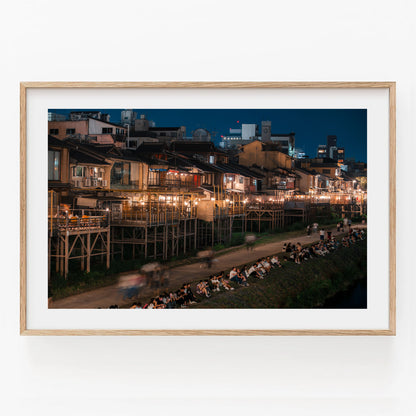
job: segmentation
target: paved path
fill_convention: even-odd
[[[205,266],[201,269],[201,263],[197,263],[180,266],[170,269],[169,287],[162,290],[177,290],[182,284],[207,278],[210,275],[220,271],[230,269],[234,266],[243,264],[257,260],[259,258],[282,252],[282,247],[285,242],[308,244],[319,240],[319,233],[314,233],[309,237],[305,235],[296,237],[286,240],[256,245],[253,251],[247,251],[245,247],[227,254],[218,257],[209,270]],[[132,301],[124,302],[116,284],[101,288],[55,301],[50,303],[49,308],[69,309],[76,308],[82,309],[97,308],[107,308],[111,305],[116,304],[120,306],[124,303],[131,303]],[[147,288],[140,293],[140,299],[143,298],[147,300],[151,297],[156,295],[156,289]],[[336,228],[332,230],[334,237],[343,233],[337,233]],[[355,228],[361,228],[361,226],[355,226]]]

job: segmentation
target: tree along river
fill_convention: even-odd
[[[348,290],[341,292],[334,296],[328,299],[325,303],[321,308],[332,309],[360,309],[367,308],[367,279],[360,279],[352,286]]]

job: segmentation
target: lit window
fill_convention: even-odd
[[[78,166],[74,166],[72,169],[72,173],[73,177],[83,177],[84,175],[84,167]]]
[[[48,151],[48,180],[56,180],[54,181],[60,180],[60,152],[58,151]]]

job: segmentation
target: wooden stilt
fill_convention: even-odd
[[[89,231],[87,234],[87,243],[86,247],[87,255],[86,261],[87,265],[87,273],[89,273],[91,269],[90,269],[91,251],[91,234]]]
[[[56,244],[56,251],[57,255],[56,258],[55,269],[56,273],[59,273],[60,257],[59,259],[60,251],[60,237],[58,236]]]
[[[197,247],[198,229],[198,222],[196,218],[194,220],[194,249],[198,248]]]
[[[186,225],[186,219],[184,219],[184,242],[183,247],[184,253],[186,253],[187,243],[187,236],[186,231],[187,233],[186,227],[187,223]]]
[[[81,257],[80,261],[81,265],[81,271],[84,271],[85,269],[85,253],[86,255],[85,246],[85,236],[84,234],[81,238]]]
[[[66,231],[65,236],[65,247],[64,249],[65,251],[64,276],[66,280],[68,276],[68,264],[69,258],[68,260],[69,254],[68,256],[69,242],[69,233],[70,232]]]
[[[48,236],[48,282],[50,281],[51,273],[51,251],[52,245],[51,241],[52,237],[50,236]]]
[[[170,255],[174,256],[175,252],[175,245],[174,247],[175,241],[175,230],[173,226],[172,227],[172,248],[171,252],[172,254]]]
[[[110,227],[108,227],[107,234],[107,242],[106,249],[107,247],[106,264],[106,268],[109,269],[110,267],[110,242],[111,234]]]
[[[123,262],[124,258],[124,227],[121,227],[121,245],[120,249],[121,253],[121,259]]]
[[[133,242],[132,247],[132,258],[134,261],[135,257],[135,245],[136,233],[136,229],[137,228],[133,227],[132,232],[132,238]]]
[[[60,257],[59,259],[60,267],[59,271],[62,276],[64,275],[64,238],[62,235],[59,237],[60,249]]]
[[[144,255],[145,259],[147,258],[148,242],[148,227],[146,223],[145,230],[144,247]]]
[[[157,254],[157,226],[155,226],[154,229],[154,257],[156,260]]]

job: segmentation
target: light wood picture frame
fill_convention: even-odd
[[[21,82],[20,87],[20,335],[173,335],[227,335],[262,336],[279,335],[283,336],[294,335],[395,335],[396,331],[396,82],[391,82]],[[28,232],[27,216],[28,210],[28,193],[27,182],[28,176],[27,163],[30,156],[27,154],[28,116],[27,110],[30,90],[71,90],[78,91],[98,89],[127,89],[131,90],[152,89],[190,89],[194,90],[203,89],[227,89],[231,91],[237,89],[268,89],[341,90],[383,89],[388,91],[388,106],[389,110],[388,131],[388,162],[389,182],[385,192],[389,192],[388,213],[388,249],[389,253],[388,266],[388,328],[351,329],[347,328],[333,329],[200,329],[82,329],[72,329],[59,328],[49,329],[35,328],[28,326],[28,292],[27,281],[28,271],[27,246],[29,237]]]

